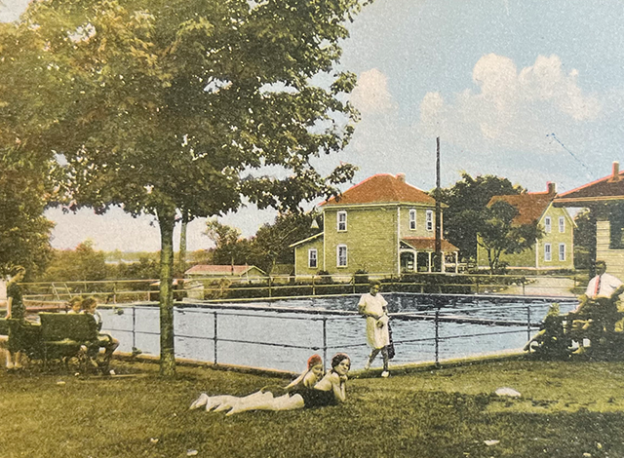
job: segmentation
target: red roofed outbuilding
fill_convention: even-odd
[[[340,195],[329,199],[318,206],[322,209],[324,225],[323,232],[291,245],[295,250],[295,272],[297,276],[309,276],[325,270],[336,277],[344,273],[346,278],[361,269],[372,275],[383,275],[431,270],[434,247],[435,213],[435,200],[427,193],[407,183],[404,175],[377,174],[350,188]],[[458,249],[444,239],[442,246],[447,260],[452,257],[452,268],[456,266]]]

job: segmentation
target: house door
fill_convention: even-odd
[[[418,252],[417,255],[417,260],[418,272],[429,272],[430,270],[429,262],[430,260],[429,253],[427,252]]]
[[[401,268],[401,272],[415,272],[415,256],[413,252],[401,252],[400,257]]]

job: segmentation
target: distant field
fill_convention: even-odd
[[[0,370],[0,406],[2,430],[0,434],[0,456],[61,458],[84,457],[306,457],[408,457],[412,458],[479,457],[624,457],[624,363],[510,361],[452,368],[381,379],[353,379],[348,384],[348,402],[341,407],[285,412],[250,412],[230,417],[218,413],[187,410],[190,403],[200,392],[246,394],[266,385],[285,383],[281,379],[207,369],[179,368],[179,377],[174,380],[159,379],[155,365],[123,365],[117,368],[119,373],[136,373],[137,377],[93,378],[85,379],[63,374],[9,374]],[[498,387],[511,387],[523,395],[518,399],[501,399],[492,394]]]

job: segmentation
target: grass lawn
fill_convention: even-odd
[[[227,418],[221,413],[187,410],[190,403],[202,390],[212,394],[247,394],[267,384],[284,384],[284,380],[240,373],[181,367],[175,380],[159,379],[155,364],[121,365],[120,372],[138,372],[137,377],[92,378],[82,379],[68,375],[31,373],[11,374],[0,370],[0,457],[72,458],[77,457],[185,457],[194,450],[197,457],[325,457],[408,457],[412,458],[479,457],[624,457],[624,362],[557,362],[509,361],[422,372],[382,379],[352,379],[348,385],[348,401],[344,406],[285,412],[249,412]],[[505,386],[523,393],[519,399],[497,398],[492,391]],[[500,441],[487,446],[485,441]]]

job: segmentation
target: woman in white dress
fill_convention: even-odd
[[[358,306],[359,313],[366,318],[366,325],[367,341],[372,350],[364,369],[369,369],[371,364],[381,351],[383,361],[383,369],[381,376],[385,378],[389,376],[389,358],[387,346],[390,344],[388,325],[387,303],[379,292],[381,285],[379,281],[372,281],[370,284],[370,292],[361,296]]]

